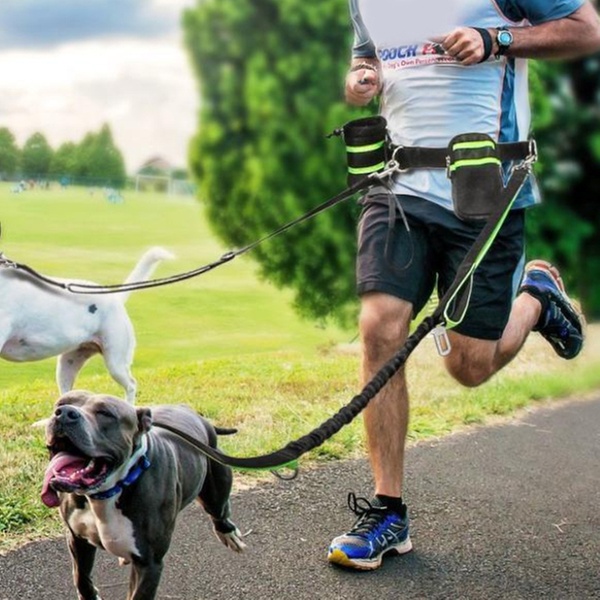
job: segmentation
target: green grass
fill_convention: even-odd
[[[51,276],[89,279],[103,283],[121,283],[145,249],[156,244],[162,246],[177,254],[176,260],[162,262],[154,277],[184,272],[216,260],[228,249],[218,244],[202,217],[202,206],[193,199],[171,199],[163,195],[128,193],[124,204],[109,204],[98,191],[93,196],[83,190],[29,192],[18,195],[8,194],[8,184],[0,188],[0,220],[2,224],[0,247],[6,256]],[[136,370],[168,363],[234,354],[267,353],[291,348],[310,352],[316,345],[349,338],[354,334],[330,328],[323,329],[310,322],[298,319],[290,306],[291,296],[257,279],[257,270],[249,255],[244,255],[202,276],[169,286],[137,292],[130,297],[127,306],[136,330],[138,345],[134,364]],[[4,386],[41,377],[53,376],[54,365],[52,361],[22,365],[1,365],[0,385]],[[89,372],[98,374],[105,371],[99,359],[90,363]]]
[[[247,255],[201,277],[166,287],[134,293],[127,302],[139,343],[133,370],[139,383],[138,405],[178,402],[188,403],[220,425],[237,427],[240,433],[222,439],[224,451],[246,457],[271,451],[309,432],[350,400],[357,392],[358,353],[346,344],[355,332],[321,327],[299,319],[290,308],[291,295],[257,279],[255,265]],[[50,275],[90,279],[103,283],[121,282],[146,247],[159,244],[178,254],[175,261],[162,264],[156,276],[184,271],[215,260],[226,250],[212,237],[202,217],[202,207],[194,201],[128,193],[124,205],[109,205],[98,192],[92,196],[83,190],[31,192],[14,197],[6,188],[0,187],[0,218],[2,225],[0,248],[7,256]],[[410,439],[414,440],[443,435],[496,417],[509,415],[536,402],[600,388],[600,351],[593,335],[582,357],[572,362],[560,361],[538,336],[531,336],[522,354],[489,384],[469,391],[449,380],[430,340],[425,340],[410,359],[411,417]],[[57,394],[54,382],[54,359],[34,363],[19,364],[0,362],[0,551],[30,539],[56,534],[63,529],[54,511],[46,509],[38,498],[46,459],[42,430],[30,427],[33,422],[48,416]],[[360,418],[303,459],[302,464],[361,455],[364,441]],[[92,360],[78,380],[79,387],[121,395],[121,389],[108,377],[100,360]]]

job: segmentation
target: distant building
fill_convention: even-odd
[[[170,175],[175,170],[174,166],[161,156],[155,156],[145,161],[136,172],[136,174],[149,175],[154,175],[158,174],[163,175]]]

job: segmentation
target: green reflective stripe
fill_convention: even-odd
[[[448,314],[448,308],[472,276],[494,242],[506,218],[509,213],[521,187],[516,194],[508,204],[505,210],[501,216],[492,233],[471,266],[468,273],[463,280],[462,284],[457,289],[453,295],[449,300],[444,311],[444,317],[446,320],[446,328],[450,329],[461,323],[465,315],[469,305],[471,289],[469,292],[469,297],[462,315],[458,316],[457,320],[451,319]]]
[[[495,148],[496,144],[490,140],[481,140],[483,141],[463,142],[459,142],[453,145],[452,150],[470,149],[476,149],[488,147]]]
[[[349,153],[357,153],[368,152],[380,149],[384,146],[384,141],[373,144],[364,146],[346,146],[346,151]]]
[[[348,171],[350,174],[357,175],[366,174],[378,171],[385,167],[385,162],[381,162],[377,164],[370,166],[359,168],[348,167]]]
[[[454,171],[459,168],[467,166],[481,166],[487,164],[492,164],[501,165],[501,161],[499,159],[491,157],[485,157],[487,158],[473,159],[468,159],[460,160],[456,162],[451,164],[450,171]]]

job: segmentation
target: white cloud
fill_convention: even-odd
[[[64,141],[79,141],[87,131],[97,130],[105,121],[110,125],[117,144],[124,153],[129,171],[135,169],[148,157],[159,154],[179,166],[185,166],[188,140],[196,131],[198,98],[197,86],[181,41],[182,35],[175,24],[170,30],[152,38],[122,32],[117,36],[106,38],[91,35],[84,39],[58,45],[50,49],[22,48],[0,51],[0,69],[3,92],[0,96],[0,126],[7,126],[14,134],[21,145],[33,132],[42,131],[54,148]],[[192,0],[153,0],[145,5],[151,10],[170,15],[174,23],[178,22],[182,8],[193,4]]]

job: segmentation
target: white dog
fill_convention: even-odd
[[[72,389],[76,376],[86,361],[96,353],[101,353],[111,377],[125,389],[127,402],[134,404],[136,394],[136,382],[130,371],[135,347],[135,334],[125,307],[128,292],[109,294],[78,294],[45,284],[25,272],[0,266],[0,357],[10,361],[19,362],[35,361],[58,355],[56,377],[60,393],[64,394]],[[165,249],[155,247],[145,253],[128,277],[126,283],[148,279],[160,261],[175,257]],[[62,282],[91,283],[86,281],[57,279]]]

